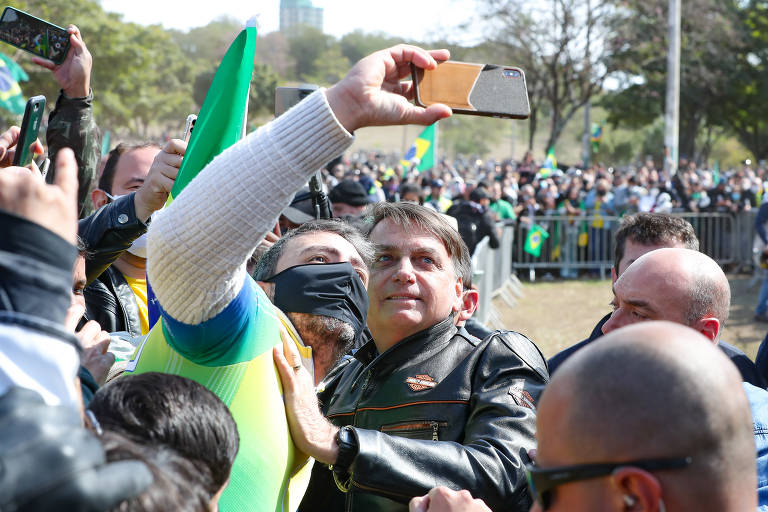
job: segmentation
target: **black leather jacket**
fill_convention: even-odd
[[[105,205],[89,217],[79,222],[79,235],[83,240],[89,253],[86,262],[86,279],[89,284],[84,291],[87,308],[85,318],[89,320],[96,320],[106,332],[127,331],[134,336],[141,336],[141,331],[138,307],[135,296],[121,273],[111,265],[124,251],[128,249],[134,240],[146,232],[147,226],[136,217],[133,192]]]
[[[299,508],[302,512],[312,510],[405,511],[409,498],[426,494],[433,487],[443,485],[456,489],[467,489],[495,510],[527,511],[530,503],[523,465],[529,461],[526,451],[535,446],[535,404],[548,379],[545,360],[534,344],[524,336],[512,332],[496,333],[482,341],[455,327],[451,317],[430,328],[405,339],[379,356],[372,341],[341,361],[321,384],[319,394],[324,414],[337,426],[352,425],[360,448],[352,465],[348,491],[345,495],[337,487],[327,465],[315,463],[309,487]]]

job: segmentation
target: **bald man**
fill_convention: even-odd
[[[727,278],[717,263],[706,255],[694,250],[679,248],[659,248],[642,254],[628,266],[614,284],[614,310],[610,317],[603,325],[602,332],[606,334],[622,326],[648,320],[666,320],[692,327],[708,338],[724,352],[738,368],[744,381],[762,388],[766,386],[751,360],[740,350],[720,340],[721,333],[729,315],[730,301],[730,288]]]
[[[538,448],[532,478],[536,488],[537,503],[532,510],[569,511],[615,510],[724,512],[755,511],[757,504],[755,458],[755,448],[749,404],[736,369],[705,337],[691,329],[672,322],[652,322],[630,326],[609,334],[572,357],[565,363],[543,393],[537,415]],[[601,468],[590,476],[583,470],[585,464],[600,464]],[[564,466],[573,466],[569,471],[560,470]]]
[[[528,466],[534,504],[530,511],[583,511],[752,512],[757,508],[759,491],[761,511],[765,500],[766,445],[762,418],[753,422],[750,410],[765,417],[767,392],[743,382],[730,360],[701,334],[678,323],[655,321],[623,327],[605,336],[567,360],[543,392],[537,413],[537,448],[535,464]],[[466,493],[440,488],[410,502],[410,512],[488,512],[486,506]],[[756,438],[758,442],[758,472],[755,465]]]

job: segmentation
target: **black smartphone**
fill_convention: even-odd
[[[0,40],[60,65],[65,59],[70,46],[70,35],[67,30],[12,7],[6,7],[0,18]]]
[[[31,147],[36,141],[43,116],[46,102],[46,97],[41,95],[30,98],[27,102],[14,157],[13,166],[27,167],[31,162],[33,157]]]
[[[452,108],[454,113],[520,119],[525,119],[531,116],[524,71],[517,67],[449,61],[444,61],[432,70],[426,70],[412,66],[412,75],[415,103],[424,107],[437,103],[443,103]]]

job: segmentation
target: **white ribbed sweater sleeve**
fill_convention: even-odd
[[[259,242],[274,226],[280,213],[289,203],[294,192],[303,186],[312,173],[345,150],[354,139],[338,122],[328,104],[324,89],[314,93],[279,118],[250,134],[215,158],[151,224],[148,233],[148,275],[153,289],[165,313],[183,323],[198,324],[216,316],[237,296],[244,283],[246,262]]]

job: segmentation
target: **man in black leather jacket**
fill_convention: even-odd
[[[312,399],[312,383],[309,374],[294,364],[298,355],[286,347],[287,357],[278,351],[275,356],[283,384],[292,437],[299,448],[316,458],[310,485],[298,510],[358,510],[373,511],[406,510],[408,500],[438,485],[467,490],[496,510],[528,510],[530,503],[523,468],[528,459],[526,451],[534,447],[535,404],[548,379],[544,358],[532,342],[518,333],[497,333],[481,341],[454,325],[454,317],[462,310],[462,277],[470,262],[467,248],[454,229],[433,210],[408,203],[380,203],[373,207],[373,226],[370,236],[377,248],[368,289],[370,300],[368,323],[374,340],[343,360],[318,387],[323,417]]]
[[[126,275],[137,277],[142,281],[146,259],[128,252],[145,233],[152,214],[163,206],[172,187],[187,145],[182,140],[171,139],[160,152],[155,146],[118,146],[112,153],[99,182],[99,188],[91,195],[98,212],[79,222],[79,234],[89,252],[89,257],[86,261],[86,280],[88,284],[84,292],[87,306],[86,319],[97,321],[106,332],[127,331],[133,336],[143,335],[140,301],[144,300],[143,307],[146,311],[146,299],[139,298],[130,287],[126,279]]]

